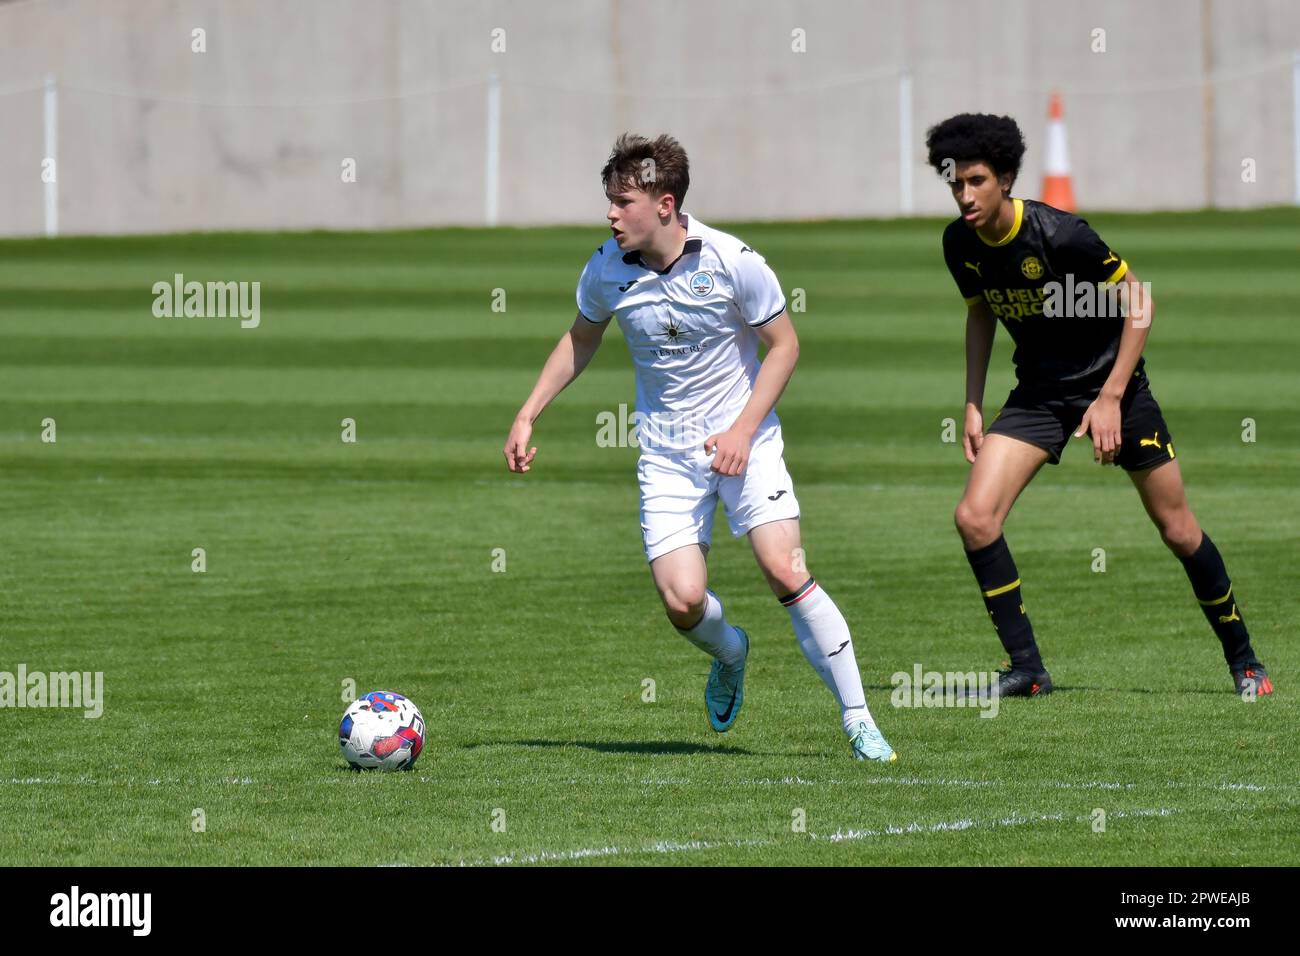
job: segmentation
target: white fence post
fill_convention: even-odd
[[[60,173],[57,156],[57,88],[55,75],[51,73],[45,77],[44,92],[44,157],[53,164],[49,175],[43,175],[44,184],[44,216],[45,236],[52,237],[58,235],[58,177]]]
[[[905,71],[900,74],[898,91],[899,97],[899,175],[900,211],[903,216],[911,215],[914,210],[912,154],[913,120],[912,97],[912,78],[909,72]]]
[[[1293,52],[1293,154],[1294,176],[1294,203],[1300,206],[1300,50]]]
[[[486,119],[487,133],[485,180],[485,222],[490,227],[498,225],[498,218],[500,159],[500,132],[501,110],[500,83],[498,75],[494,72],[489,75],[487,93],[487,115]]]

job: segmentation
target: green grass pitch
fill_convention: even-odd
[[[950,520],[968,469],[958,445],[941,442],[942,419],[962,416],[964,307],[941,261],[939,220],[728,226],[764,253],[787,289],[806,289],[801,362],[779,407],[811,568],[848,617],[874,712],[901,759],[890,767],[853,763],[831,697],[800,655],[787,618],[718,514],[710,582],[754,640],[744,713],[727,736],[709,731],[701,701],[708,661],[666,623],[641,553],[633,449],[596,447],[596,415],[634,402],[631,363],[615,329],[587,371],[538,422],[534,470],[510,476],[499,449],[550,348],[574,316],[573,284],[603,229],[449,230],[379,234],[227,235],[0,242],[0,671],[103,671],[106,703],[98,720],[67,709],[0,709],[0,864],[406,864],[528,862],[620,864],[1296,864],[1300,825],[1297,748],[1300,369],[1297,211],[1092,217],[1100,232],[1152,286],[1158,309],[1146,357],[1199,518],[1223,550],[1257,648],[1279,686],[1271,700],[1240,702],[1180,566],[1159,541],[1124,474],[1095,466],[1081,441],[1031,485],[1007,524],[1030,612],[1060,692],[1043,701],[1005,700],[996,720],[972,710],[891,708],[889,676],[899,670],[992,670],[1002,658]],[[335,741],[346,682],[411,695],[428,719],[428,744],[413,773],[383,776],[347,771]],[[261,327],[241,330],[237,319],[153,317],[151,286],[178,273],[189,279],[261,281]],[[986,400],[987,420],[1011,387],[1008,338],[999,332]],[[357,443],[341,442],[341,419],[356,419]],[[1094,548],[1106,549],[1106,573],[1091,572]],[[40,440],[44,418],[55,418],[57,442]],[[1243,418],[1255,419],[1258,440],[1242,442]],[[192,572],[191,550],[202,547],[208,570]]]

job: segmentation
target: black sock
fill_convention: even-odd
[[[965,553],[974,573],[996,631],[1009,656],[1013,669],[1031,671],[1036,674],[1044,669],[1031,624],[1023,606],[1019,575],[1004,537],[1000,536],[995,542],[983,548]]]
[[[1209,623],[1222,645],[1226,661],[1232,666],[1256,661],[1247,629],[1238,610],[1232,586],[1220,553],[1207,534],[1203,534],[1201,544],[1192,556],[1180,557],[1192,585],[1192,589]]]

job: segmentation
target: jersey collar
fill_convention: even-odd
[[[681,254],[662,270],[654,270],[642,261],[639,251],[633,251],[622,256],[624,263],[637,266],[661,276],[665,276],[672,272],[679,261],[688,254],[699,253],[702,248],[702,238],[693,234],[696,223],[688,214],[681,214],[686,221],[687,236]]]
[[[1023,200],[1017,198],[1012,200],[1014,209],[1014,218],[1010,230],[1003,237],[996,241],[991,241],[976,233],[986,245],[997,247],[1005,245],[1014,239],[1020,230],[1023,219]]]

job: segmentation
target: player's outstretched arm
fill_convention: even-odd
[[[608,322],[593,323],[578,313],[572,326],[561,338],[547,360],[530,395],[516,416],[503,450],[510,472],[529,472],[537,447],[529,448],[533,425],[542,412],[558,394],[584,370],[598,349]]]
[[[966,398],[963,446],[967,461],[972,464],[982,445],[984,431],[983,427],[982,406],[988,367],[997,326],[996,321],[983,299],[968,303],[966,330]]]
[[[738,475],[744,472],[749,458],[750,446],[760,424],[774,407],[791,377],[799,355],[798,337],[787,311],[775,319],[754,330],[767,349],[747,403],[736,420],[726,432],[708,436],[704,444],[705,452],[715,456],[710,468],[724,475]]]

